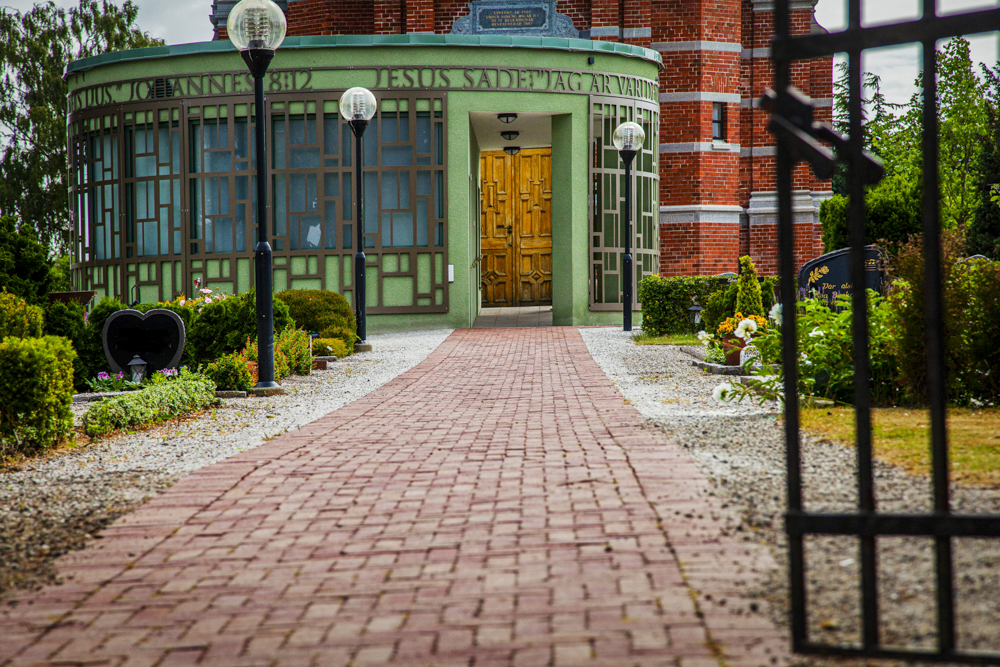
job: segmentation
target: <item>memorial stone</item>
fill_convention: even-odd
[[[830,301],[837,294],[850,294],[852,289],[850,248],[844,248],[818,257],[804,264],[798,274],[798,284],[801,290],[805,289],[810,295],[815,294]],[[874,245],[865,246],[865,288],[884,294],[886,282],[886,254],[882,249]]]
[[[115,312],[104,322],[103,341],[105,356],[112,370],[117,373],[122,372],[128,373],[128,363],[137,355],[147,363],[146,372],[147,377],[157,371],[178,366],[184,350],[186,335],[184,323],[178,313],[165,309],[154,309],[144,313],[137,310],[128,309]]]
[[[578,38],[579,32],[569,17],[556,11],[556,0],[474,0],[469,5],[470,14],[456,20],[452,29],[452,34],[467,35],[509,35],[542,36]]]

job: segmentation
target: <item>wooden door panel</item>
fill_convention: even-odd
[[[515,289],[513,279],[513,248],[511,244],[514,218],[511,191],[512,158],[501,151],[481,153],[482,192],[481,211],[481,277],[482,301],[484,306],[513,306],[515,301]]]
[[[552,295],[551,285],[552,277],[551,256],[552,252],[551,187],[551,148],[522,150],[516,157],[517,209],[517,233],[516,248],[518,275],[518,305],[542,305],[551,303]]]

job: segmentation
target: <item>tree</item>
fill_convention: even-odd
[[[874,187],[868,190],[865,195],[867,222],[865,238],[865,244],[879,243],[891,247],[906,243],[912,235],[918,234],[922,231],[921,191],[919,187],[919,180],[915,183],[901,174],[896,173],[888,175]],[[836,195],[821,204],[820,214],[825,251],[829,252],[850,246],[850,239],[848,222],[849,206],[849,196]]]
[[[39,241],[33,229],[27,225],[17,225],[13,217],[3,216],[0,220],[0,289],[16,295],[35,305],[43,304],[50,285],[50,271],[52,264],[48,259],[46,250]]]
[[[8,7],[0,10],[0,140],[4,145],[0,161],[0,214],[14,216],[35,229],[46,247],[65,250],[69,240],[66,116],[68,87],[62,76],[71,61],[112,51],[161,45],[162,41],[153,38],[134,27],[139,8],[129,0],[120,8],[108,0],[79,0],[79,5],[66,11],[50,2],[36,5],[24,14]]]
[[[977,186],[978,204],[973,222],[969,226],[967,240],[970,253],[982,254],[1000,261],[1000,63],[993,69],[982,67],[989,91],[986,102],[987,128],[984,137],[977,170]]]

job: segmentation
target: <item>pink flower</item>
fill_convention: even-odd
[[[211,294],[213,290],[206,288],[202,289],[200,289],[200,292],[203,294]]]
[[[211,297],[206,297],[204,301],[207,304],[213,303]]]
[[[186,300],[182,299],[178,301],[180,306],[184,306],[186,302],[184,301]]]

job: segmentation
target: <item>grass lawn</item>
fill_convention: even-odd
[[[693,334],[676,334],[661,336],[653,336],[644,332],[633,335],[634,342],[638,345],[692,345],[699,346],[703,343]]]
[[[1000,486],[1000,408],[986,409],[950,409],[947,420],[951,481],[964,486],[991,487]],[[912,474],[926,476],[930,474],[929,411],[922,409],[896,408],[876,408],[872,415],[875,457],[884,462],[901,467]],[[854,408],[809,408],[801,411],[801,429],[850,446],[855,445]]]

